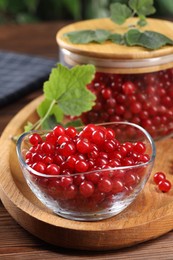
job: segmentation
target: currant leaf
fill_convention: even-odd
[[[65,124],[66,127],[72,126],[77,127],[83,126],[82,120],[79,118],[78,119],[70,121]]]
[[[57,68],[53,68],[49,77],[49,80],[45,82],[43,88],[44,94],[46,99],[51,100],[58,100],[59,97],[66,91],[66,87],[69,81],[69,75],[68,71],[69,71],[67,67],[63,66],[60,64],[58,64]]]
[[[132,12],[130,8],[127,5],[119,3],[114,3],[110,5],[111,20],[120,25],[124,23],[126,19],[132,16]]]
[[[93,42],[101,43],[107,40],[110,34],[111,33],[107,30],[98,29],[96,30],[85,30],[73,31],[65,34],[63,35],[69,39],[71,43],[78,44],[83,44]]]
[[[55,116],[56,115],[49,115],[44,121],[42,124],[42,129],[43,129],[47,130],[52,129],[56,126],[59,121],[58,122]]]
[[[139,17],[141,15],[145,16],[149,15],[154,14],[156,10],[153,5],[154,3],[154,1],[152,0],[129,0],[129,5],[132,10],[136,13],[137,13]]]
[[[113,34],[112,33],[109,37],[109,41],[110,40],[115,43],[123,45],[124,43],[124,39],[123,35],[119,34],[115,34],[117,33]]]
[[[58,64],[57,68],[52,69],[49,79],[44,85],[44,92],[45,98],[39,106],[38,105],[37,112],[41,119],[36,127],[38,127],[48,124],[47,118],[52,115],[55,117],[57,122],[63,122],[64,114],[67,115],[78,116],[87,111],[91,109],[94,104],[96,97],[92,92],[87,89],[86,85],[91,82],[94,77],[95,71],[95,67],[92,65],[80,65],[74,67],[70,69],[60,64]]]
[[[125,35],[125,41],[128,46],[140,46],[153,50],[158,49],[166,45],[173,45],[173,40],[172,40],[164,35],[157,32],[151,31],[147,31],[141,32],[137,29],[130,29]]]
[[[33,124],[32,123],[28,121],[26,125],[24,127],[24,131],[27,132],[31,131],[33,127]]]
[[[37,110],[38,115],[42,118],[44,118],[46,115],[51,105],[52,101],[47,99],[46,99],[42,101],[38,107]],[[63,111],[61,109],[56,102],[52,107],[48,114],[49,114],[50,117],[52,114],[55,118],[57,122],[62,122],[62,121],[64,117]]]
[[[146,25],[147,25],[147,20],[143,17],[142,17],[138,20],[137,24],[138,26],[142,27]]]

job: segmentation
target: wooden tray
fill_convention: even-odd
[[[35,109],[40,101],[40,97],[28,105],[17,114],[7,126],[2,135],[0,142],[0,197],[5,207],[11,216],[24,228],[34,235],[52,244],[63,247],[69,248],[93,250],[104,250],[113,249],[130,246],[148,240],[158,237],[173,229],[173,189],[168,193],[162,193],[158,191],[152,180],[152,175],[145,188],[132,205],[115,217],[106,220],[95,222],[83,222],[67,220],[57,216],[43,206],[35,197],[29,189],[25,182],[18,163],[16,155],[15,144],[10,140],[10,136],[19,134],[22,130],[26,120],[36,120]],[[157,148],[157,156],[153,173],[156,171],[165,171],[169,180],[173,181],[173,155],[173,139],[167,139],[156,144]]]

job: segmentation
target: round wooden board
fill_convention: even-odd
[[[96,222],[85,222],[73,221],[62,218],[54,214],[43,206],[34,196],[27,186],[24,179],[19,166],[16,155],[15,144],[11,141],[10,137],[18,134],[22,131],[24,123],[28,120],[34,121],[37,118],[35,110],[41,99],[42,98],[38,98],[22,109],[7,126],[2,135],[0,141],[0,196],[2,201],[9,214],[24,228],[34,235],[49,243],[62,247],[89,250],[107,250],[131,246],[138,243],[158,237],[173,229],[173,189],[168,193],[162,193],[158,191],[152,180],[151,176],[143,191],[134,202],[131,206],[118,215],[109,219]],[[152,174],[156,171],[165,171],[169,180],[173,181],[173,174],[172,170],[173,158],[173,139],[167,139],[157,143],[157,155],[154,169]]]
[[[138,46],[128,47],[130,46],[116,44],[110,41],[106,41],[105,43],[99,44],[93,42],[86,44],[74,44],[69,41],[64,35],[65,34],[73,31],[102,29],[111,31],[113,33],[123,34],[128,31],[129,25],[133,25],[137,23],[138,19],[136,18],[130,18],[121,26],[116,24],[108,18],[99,18],[97,19],[93,19],[72,23],[64,27],[58,31],[56,36],[56,40],[59,46],[72,52],[83,55],[100,58],[113,59],[143,59],[150,58],[159,57],[171,54],[173,50],[173,46],[166,46],[153,51]],[[150,18],[147,18],[148,24],[140,30],[146,30],[158,32],[163,34],[172,39],[173,31],[173,23],[166,20],[162,20]]]

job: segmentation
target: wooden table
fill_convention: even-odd
[[[28,260],[33,259],[76,259],[93,259],[91,260],[100,259],[108,260],[119,259],[169,259],[173,259],[173,232],[170,232],[161,237],[130,248],[106,252],[87,252],[60,248],[47,244],[31,235],[16,223],[8,213],[0,201],[0,259],[6,260],[15,259],[19,260],[22,259]],[[44,56],[45,57],[49,57],[58,58],[58,48],[55,39],[55,35],[58,29],[68,23],[60,22],[56,22],[54,23],[47,23],[27,25],[10,25],[0,26],[0,49]],[[42,92],[40,90],[28,95],[13,103],[0,109],[0,134],[11,119],[19,110],[35,98]]]

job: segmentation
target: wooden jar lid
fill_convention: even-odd
[[[136,46],[132,47],[117,44],[107,41],[101,44],[96,43],[80,44],[74,44],[69,41],[64,35],[65,33],[80,30],[93,29],[102,29],[109,30],[113,33],[123,34],[127,31],[129,24],[135,24],[137,20],[136,18],[131,18],[127,20],[124,24],[120,26],[111,21],[109,18],[103,18],[99,19],[94,19],[73,23],[69,25],[64,27],[57,33],[56,38],[58,44],[61,50],[66,51],[62,54],[67,57],[67,64],[72,65],[84,63],[88,63],[88,62],[95,64],[98,68],[99,60],[103,59],[103,64],[105,64],[105,60],[110,62],[115,61],[121,61],[126,62],[130,61],[129,68],[120,69],[122,72],[128,70],[130,74],[135,68],[141,68],[140,72],[151,71],[155,71],[160,70],[160,65],[163,70],[168,67],[171,68],[173,67],[173,46],[165,46],[159,49],[155,50],[149,50],[145,48]],[[165,35],[170,38],[173,38],[173,23],[163,20],[148,18],[148,24],[140,29],[142,30],[150,30],[161,33]],[[132,61],[137,61],[137,64],[133,67]],[[120,62],[116,69],[123,67]],[[143,62],[138,64],[141,60],[147,63],[143,66]],[[114,67],[113,64],[107,67]],[[92,63],[92,58],[96,60]],[[151,67],[150,69],[146,69],[146,67]],[[100,67],[104,67],[101,64]]]

